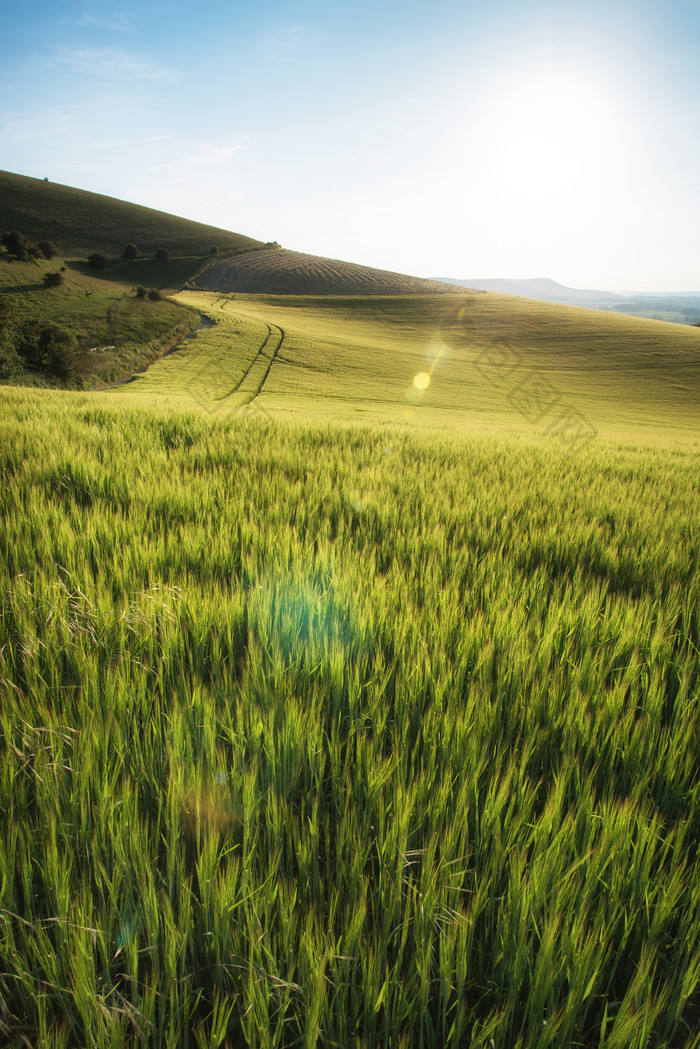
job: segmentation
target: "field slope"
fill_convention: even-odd
[[[489,293],[361,294],[281,295],[189,289],[175,299],[213,322],[125,385],[96,392],[0,389],[0,1044],[66,1049],[700,1049],[700,330]],[[55,300],[25,288],[38,312],[108,293],[67,276]],[[131,316],[139,302],[109,303]]]
[[[700,333],[699,329],[486,293],[436,296],[255,296],[184,292],[177,300],[210,316],[217,324],[188,343],[185,351],[157,364],[127,388],[131,398],[141,393],[181,407],[204,405],[213,413],[235,410],[238,400],[227,400],[258,352],[268,354],[265,344],[271,327],[281,333],[266,364],[264,385],[256,386],[255,407],[278,417],[333,418],[492,430],[548,431],[556,438],[585,444],[593,433],[632,437],[700,440]]]
[[[96,252],[119,256],[127,243],[131,242],[137,245],[143,254],[152,255],[156,249],[165,248],[174,256],[205,256],[213,245],[226,253],[262,247],[261,242],[246,236],[195,222],[145,207],[90,192],[0,170],[0,231],[16,229],[33,241],[50,240],[56,244],[64,258],[80,258]]]
[[[190,283],[192,288],[212,291],[305,295],[402,295],[455,293],[459,288],[447,284],[337,260],[281,249],[282,250],[252,252],[243,257],[223,260],[214,264]]]

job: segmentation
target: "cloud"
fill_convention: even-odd
[[[174,75],[173,71],[153,61],[147,56],[126,50],[105,48],[84,48],[80,49],[65,49],[58,53],[58,61],[76,73],[105,79],[161,81],[171,79]]]
[[[201,168],[208,168],[222,163],[239,153],[246,151],[250,145],[249,136],[245,136],[227,143],[211,144],[187,156],[178,159],[171,162],[170,166],[175,168],[191,170]]]
[[[125,14],[121,12],[114,12],[112,15],[104,14],[97,15],[88,13],[83,14],[77,24],[80,27],[94,27],[104,29],[111,31],[132,33],[135,32],[135,26],[132,20]]]

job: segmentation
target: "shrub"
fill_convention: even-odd
[[[60,272],[49,272],[44,275],[43,280],[45,287],[50,288],[60,286],[64,281],[64,275]]]
[[[147,295],[147,289],[142,286],[137,286],[135,292],[136,298],[141,299],[145,299]]]
[[[16,305],[8,296],[0,294],[0,379],[11,378],[18,370],[21,363],[16,351],[15,344],[17,331],[18,317]]]
[[[128,243],[123,252],[121,257],[123,261],[133,261],[140,256],[140,250],[132,243]]]
[[[53,242],[44,240],[39,242],[37,246],[43,257],[48,260],[57,256],[58,250],[56,246]]]
[[[12,230],[2,234],[0,241],[10,256],[21,261],[26,261],[35,255],[38,251],[31,241],[17,230]]]
[[[87,260],[91,267],[97,270],[105,270],[108,261],[105,255],[98,253],[94,253],[89,256]]]
[[[148,292],[148,299],[152,301],[162,301],[163,297],[160,291],[156,289],[150,289]]]
[[[154,258],[155,260],[162,263],[168,263],[170,260],[170,254],[168,250],[164,248],[161,248],[155,251]]]
[[[72,333],[56,323],[44,323],[30,322],[21,329],[17,345],[17,351],[28,367],[64,378],[83,373],[86,365],[86,354],[79,347]]]
[[[210,255],[215,256],[219,254],[219,248],[216,246],[212,246],[210,249]]]

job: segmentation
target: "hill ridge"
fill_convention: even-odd
[[[262,247],[264,242],[248,236],[198,222],[131,202],[41,179],[0,170],[0,231],[17,229],[31,240],[52,240],[65,258],[81,258],[95,252],[120,255],[127,243],[133,242],[145,256],[160,248],[166,248],[173,255],[207,255],[213,246],[222,251],[243,251]]]
[[[203,272],[194,277],[189,285],[192,289],[228,293],[299,295],[403,295],[464,293],[464,287],[390,271],[287,249],[252,251],[235,258],[216,261]]]

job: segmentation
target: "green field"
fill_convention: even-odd
[[[47,1046],[566,1046],[697,1046],[700,1042],[700,871],[698,479],[697,445],[620,442],[601,435],[573,455],[559,440],[530,430],[504,435],[264,419],[236,411],[220,422],[201,410],[185,413],[119,395],[3,390],[0,428],[2,609],[0,617],[0,797],[5,825],[0,854],[0,1018],[8,1043]]]
[[[131,395],[143,394],[178,407],[193,407],[192,391],[197,403],[224,414],[240,406],[230,394],[272,326],[283,336],[255,405],[277,417],[342,418],[434,428],[552,432],[573,440],[578,433],[582,444],[593,431],[624,438],[700,440],[700,330],[495,294],[393,297],[218,296],[214,293],[184,292],[176,299],[215,320],[215,328],[199,334],[186,353],[158,363],[128,389]],[[413,381],[421,372],[431,378],[426,390],[418,389]]]
[[[212,323],[126,384],[93,392],[0,387],[0,1045],[49,1049],[297,1049],[700,1049],[700,329],[492,294],[314,297],[180,292],[165,303],[136,301],[117,263],[108,281],[70,266],[59,289],[19,277],[57,267],[55,261],[0,264],[4,287],[27,314],[92,332],[99,315],[133,328],[133,361],[142,359],[138,323],[202,315]]]

